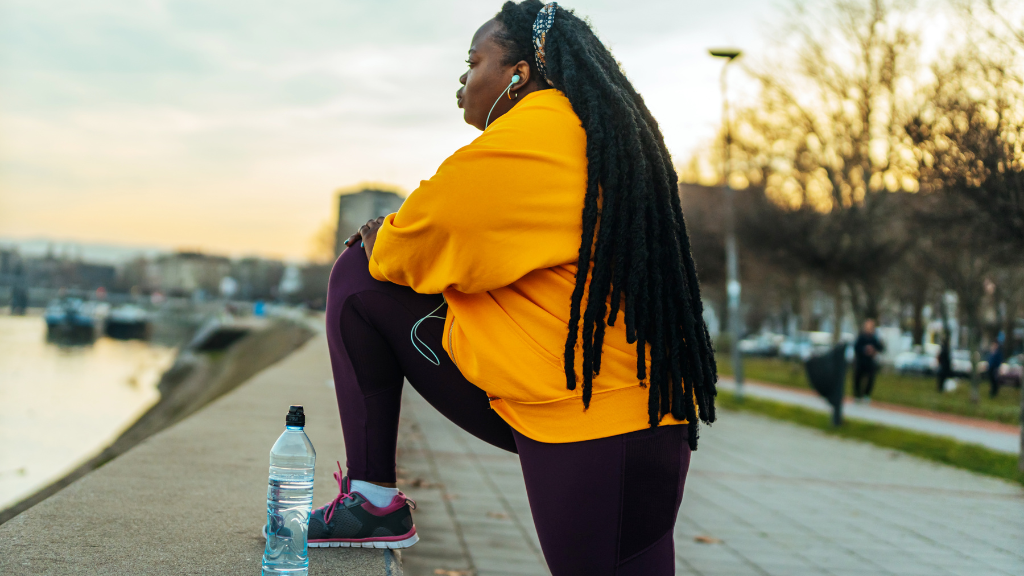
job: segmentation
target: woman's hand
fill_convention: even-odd
[[[373,248],[378,230],[383,223],[386,217],[382,216],[369,221],[365,224],[354,234],[345,241],[345,245],[349,247],[353,246],[357,242],[362,242],[368,259],[371,257]]]

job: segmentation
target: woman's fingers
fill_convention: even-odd
[[[367,223],[360,227],[356,233],[352,235],[345,241],[345,246],[350,247],[356,243],[362,241],[364,237],[380,227],[383,223],[386,217],[382,216],[375,219],[367,221]]]

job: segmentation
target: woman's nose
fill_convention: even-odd
[[[468,72],[467,72],[460,76],[459,80],[460,84],[465,85],[466,83]]]

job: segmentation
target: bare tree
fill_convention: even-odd
[[[786,33],[788,42],[780,46],[785,64],[750,69],[763,87],[757,104],[739,113],[733,153],[735,170],[766,191],[759,222],[747,222],[746,233],[757,237],[751,244],[814,273],[837,293],[846,285],[857,317],[878,315],[885,273],[910,245],[889,192],[916,190],[910,146],[904,131],[905,119],[914,113],[913,84],[916,78],[918,41],[907,22],[907,7],[891,0],[835,1],[819,13],[796,8]]]
[[[704,297],[712,302],[722,324],[727,325],[726,265],[724,239],[725,213],[724,192],[721,187],[709,187],[684,183],[679,186],[681,200],[690,237],[691,247]],[[752,328],[757,328],[776,311],[784,308],[781,301],[793,294],[792,286],[795,276],[788,273],[798,271],[786,270],[784,274],[770,262],[760,259],[748,257],[752,252],[750,246],[740,243],[740,274],[747,286],[744,292],[744,318]],[[737,209],[742,221],[744,212],[750,208],[749,196],[757,194],[757,189],[736,191]]]
[[[1015,330],[1018,320],[1024,313],[1024,266],[1017,265],[1000,266],[993,276],[995,288],[995,296],[997,319],[997,332],[1002,331],[1005,336],[1005,348],[1011,351],[1017,349],[1020,342],[1016,339]]]
[[[938,80],[928,96],[926,107],[907,124],[907,131],[917,146],[916,153],[919,163],[919,178],[923,189],[959,195],[974,209],[973,219],[995,235],[995,241],[1017,251],[1024,250],[1024,136],[1024,101],[1019,86],[1006,75],[981,65],[975,55],[968,53],[958,57],[953,64],[937,72]]]
[[[988,60],[975,43],[968,43],[957,56],[935,67],[935,82],[924,94],[924,107],[906,123],[906,132],[915,145],[917,174],[922,190],[941,195],[926,217],[935,229],[945,229],[945,236],[964,236],[947,242],[949,260],[941,258],[935,263],[945,282],[960,295],[961,302],[967,305],[972,334],[980,339],[982,327],[976,307],[981,305],[978,291],[984,275],[991,280],[1000,266],[1013,270],[1022,268],[1021,252],[1024,247],[1024,115],[1020,85],[1007,71],[1010,67]],[[1004,285],[1003,291],[1015,301],[1016,289]],[[1000,274],[1010,283],[1016,274],[1009,271]]]
[[[926,327],[924,314],[926,306],[935,299],[937,282],[933,260],[930,250],[931,246],[930,239],[922,235],[911,221],[911,245],[900,260],[885,278],[885,282],[889,288],[889,295],[902,305],[909,305],[912,310],[910,321],[910,329],[913,345],[924,346]]]
[[[996,310],[1011,347],[1021,289],[1019,279],[1024,268],[1021,256],[1024,246],[1024,73],[1024,5],[1000,0],[953,0],[963,18],[967,39],[954,57],[934,67],[935,83],[924,93],[922,109],[907,122],[906,131],[915,145],[918,179],[923,190],[938,193],[941,210],[953,216],[946,219],[944,236],[934,238],[945,244],[945,258],[936,258],[936,268],[946,285],[957,292],[973,349],[982,337],[981,309],[985,285],[992,287]],[[1024,400],[1022,396],[1021,418],[1024,423]],[[1024,472],[1024,449],[1019,465]],[[1024,448],[1024,426],[1020,439]]]
[[[987,67],[997,69],[1018,83],[1024,83],[1024,74],[1019,66],[1021,59],[1024,55],[1024,6],[1015,0],[952,0],[952,4],[963,18],[968,30],[970,40],[968,44],[977,54],[983,54],[982,63]]]

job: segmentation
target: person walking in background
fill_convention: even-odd
[[[990,383],[990,398],[996,397],[999,389],[998,377],[999,373],[999,368],[1003,362],[1002,348],[998,340],[993,340],[990,345],[989,354],[987,360],[988,365],[987,372]]]
[[[855,359],[854,382],[854,397],[856,401],[866,403],[870,402],[870,397],[873,389],[875,377],[877,370],[877,355],[885,349],[883,344],[877,337],[875,333],[875,320],[869,318],[863,322],[863,327],[854,344]]]
[[[951,353],[950,346],[950,341],[948,335],[943,335],[939,352],[937,356],[938,367],[937,382],[937,392],[943,393],[946,380],[952,377]]]

